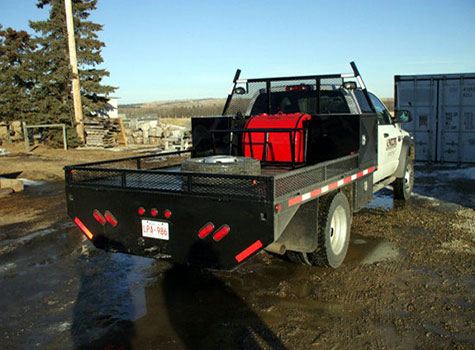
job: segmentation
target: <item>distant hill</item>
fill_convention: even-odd
[[[225,102],[225,98],[210,98],[208,99],[173,100],[168,101],[164,101],[136,104],[119,105],[119,114],[124,114],[129,118],[136,118],[149,116],[160,117],[186,117],[212,115],[221,115]]]
[[[381,98],[382,101],[389,110],[391,112],[395,111],[394,110],[394,98]]]
[[[144,103],[140,104],[131,104],[119,105],[119,114],[125,114],[130,119],[145,117],[160,117],[164,118],[177,117],[188,117],[212,115],[221,115],[226,99],[222,98],[211,98],[207,99],[174,100]],[[391,112],[394,110],[394,98],[382,98],[381,100]]]

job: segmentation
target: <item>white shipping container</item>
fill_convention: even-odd
[[[412,113],[413,119],[411,123],[405,124],[405,128],[414,136],[416,145],[416,160],[423,161],[455,163],[475,163],[475,73],[468,73],[464,74],[412,75],[395,75],[395,109],[408,110]]]

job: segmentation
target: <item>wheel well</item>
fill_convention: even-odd
[[[395,173],[396,178],[400,178],[404,177],[404,173],[406,165],[406,160],[409,158],[413,160],[415,159],[415,147],[414,142],[410,137],[406,136],[405,136],[403,140],[403,143],[401,151],[399,158],[399,162],[398,167]]]

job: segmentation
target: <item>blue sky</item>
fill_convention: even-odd
[[[241,78],[351,72],[349,61],[355,61],[369,89],[381,97],[392,97],[394,74],[415,74],[475,72],[475,0],[349,1],[279,1],[225,1],[99,0],[98,9],[92,13],[91,20],[105,26],[99,37],[107,44],[103,51],[104,66],[112,75],[104,82],[120,88],[114,95],[121,98],[119,103],[132,103],[189,98],[226,97],[236,68],[242,69]],[[35,0],[0,0],[0,25],[28,30],[28,20],[45,19],[48,15],[48,9],[36,9]]]

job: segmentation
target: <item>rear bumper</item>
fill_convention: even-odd
[[[76,223],[81,222],[90,232],[93,238],[89,237],[96,247],[103,249],[150,257],[158,257],[169,256],[172,261],[183,264],[222,269],[232,269],[244,262],[274,241],[274,220],[273,204],[258,201],[207,197],[176,194],[165,194],[146,191],[134,191],[123,189],[104,189],[76,186],[66,186],[68,214]],[[143,237],[142,228],[142,219],[168,223],[169,240]],[[109,222],[102,222],[93,216],[95,211],[105,215],[106,211],[112,214],[117,222],[115,226]],[[199,237],[199,231],[209,223],[214,227],[204,239]],[[230,228],[229,232],[218,241],[216,234],[225,224]],[[166,209],[172,213],[168,219],[165,214]],[[139,208],[143,208],[144,212],[139,214]]]

